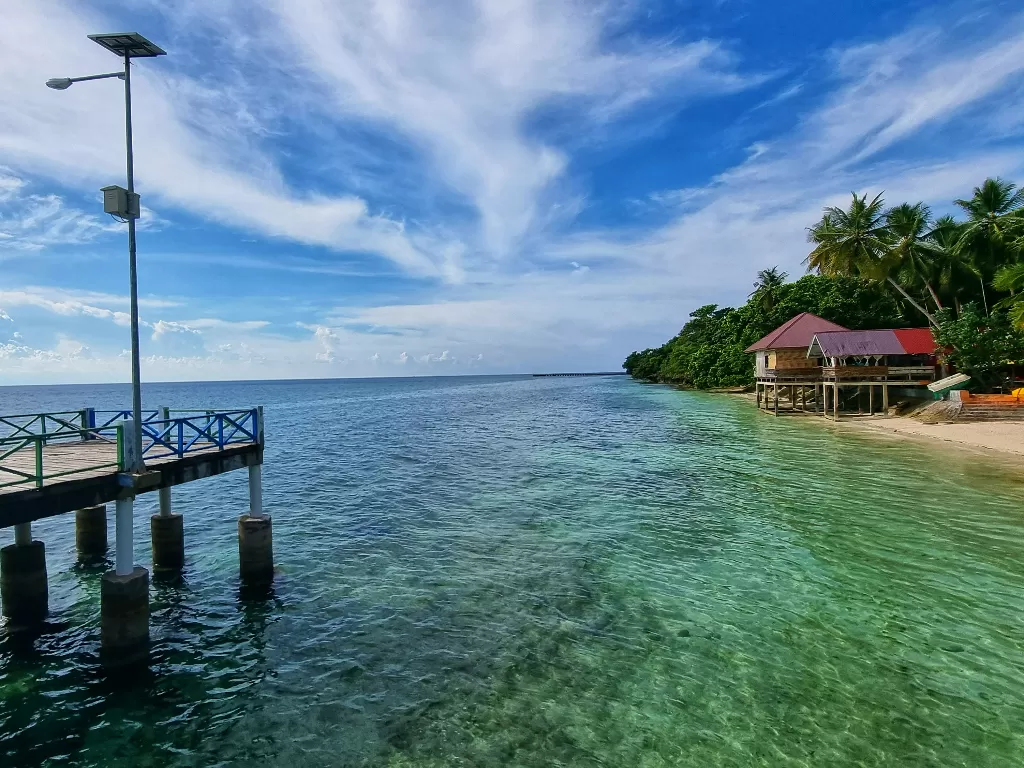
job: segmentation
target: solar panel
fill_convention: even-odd
[[[131,58],[150,57],[165,55],[165,51],[137,33],[108,33],[87,35],[88,37],[108,50],[121,57],[127,56]]]

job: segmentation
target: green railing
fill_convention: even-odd
[[[125,464],[123,426],[119,424],[100,428],[86,428],[74,427],[70,421],[64,419],[56,423],[57,429],[51,432],[32,433],[28,427],[20,426],[16,434],[0,438],[0,489],[17,485],[31,485],[40,489],[47,480],[103,469],[115,468],[122,472]],[[111,454],[113,458],[86,464],[76,464],[71,468],[67,468],[55,457],[49,457],[44,450],[44,446],[81,444],[88,441],[96,457],[100,458],[106,453]],[[30,426],[42,425],[44,417],[65,416],[67,414],[39,414]],[[25,417],[2,417],[1,421],[9,427],[11,419],[19,420]],[[97,447],[104,443],[117,449],[105,452]]]
[[[26,437],[47,435],[58,436],[77,433],[84,429],[95,427],[95,423],[91,423],[89,417],[92,409],[84,409],[76,411],[70,411],[0,416],[0,438]]]
[[[124,471],[127,465],[124,422],[131,417],[131,410],[84,410],[0,416],[0,489],[16,486],[41,487],[49,480],[104,469]],[[249,443],[263,444],[262,410],[258,408],[224,410],[202,409],[162,409],[142,411],[142,451],[144,459],[182,458],[189,453],[225,449],[233,445]],[[66,444],[69,450],[60,450]]]

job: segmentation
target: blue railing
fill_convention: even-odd
[[[129,465],[126,454],[129,449],[130,435],[124,433],[124,421],[132,416],[131,410],[96,410],[88,408],[75,411],[0,416],[0,488],[25,484],[39,487],[51,479],[103,468],[124,471]],[[181,457],[200,452],[221,451],[233,445],[263,443],[262,408],[252,408],[215,411],[202,409],[172,410],[162,408],[142,412],[143,460]],[[63,447],[81,444],[81,452],[76,449],[72,460]],[[50,448],[56,448],[63,455],[51,454]]]
[[[91,420],[90,427],[101,428],[106,427],[127,419],[133,418],[133,413],[131,409],[123,410],[105,410],[83,409],[87,420]],[[143,424],[159,418],[161,414],[160,410],[143,410],[141,413]]]
[[[150,459],[170,457],[182,457],[189,453],[217,450],[222,450],[231,445],[262,442],[262,430],[260,409],[249,409],[220,412],[208,411],[182,416],[148,420],[143,423],[143,459]]]

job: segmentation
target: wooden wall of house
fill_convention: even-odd
[[[807,348],[788,348],[769,351],[769,368],[773,368],[777,370],[785,369],[806,368],[816,366],[816,360],[807,357]]]
[[[755,354],[755,377],[765,377],[769,368],[769,353],[762,351],[760,351]]]

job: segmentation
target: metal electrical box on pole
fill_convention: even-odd
[[[138,219],[140,215],[140,197],[137,193],[131,192],[124,188],[116,185],[111,185],[101,189],[104,196],[104,212],[125,219]]]

